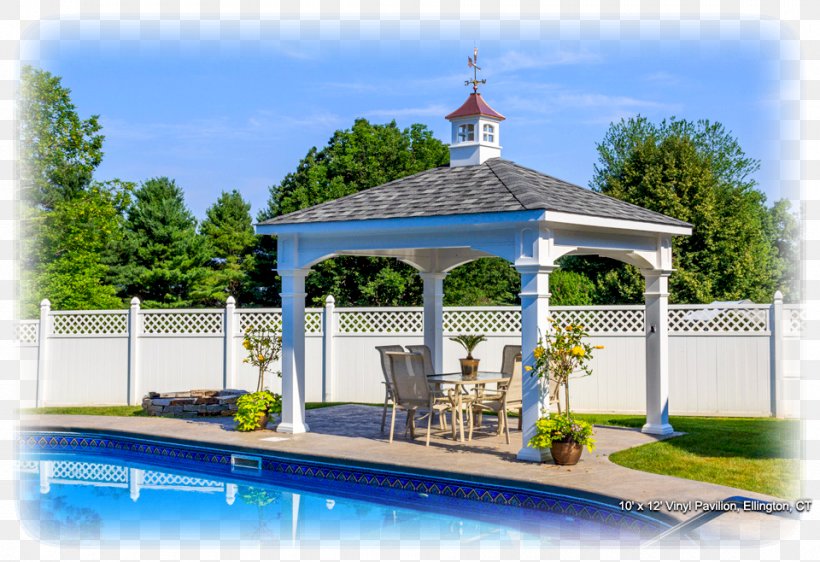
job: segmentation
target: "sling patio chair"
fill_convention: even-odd
[[[506,440],[509,445],[509,429],[507,423],[507,410],[518,408],[518,429],[521,430],[522,384],[521,346],[515,345],[508,345],[503,348],[502,357],[501,373],[507,376],[507,381],[503,383],[497,383],[497,390],[483,389],[478,389],[474,406],[475,413],[480,416],[482,409],[489,409],[496,413],[498,421],[497,434],[500,435],[503,429],[506,434]]]
[[[437,374],[433,366],[431,350],[427,345],[408,345],[404,347],[411,353],[417,353],[422,355],[424,372],[426,376],[431,376]],[[440,429],[447,429],[447,424],[445,416],[442,414],[445,412],[439,412],[439,425]],[[435,390],[440,392],[440,388]]]
[[[393,442],[396,409],[401,408],[408,412],[408,427],[411,435],[411,439],[415,439],[415,414],[422,409],[427,409],[428,426],[427,431],[426,446],[429,446],[433,412],[441,412],[453,408],[453,400],[449,395],[431,390],[424,368],[423,358],[420,354],[401,352],[386,352],[391,365],[390,369],[393,379],[393,406],[391,418],[391,426],[389,442]],[[470,431],[472,434],[472,417],[470,408],[472,404],[468,402],[467,407]],[[455,438],[455,427],[453,423],[453,435]]]
[[[381,424],[381,432],[384,433],[388,404],[394,400],[393,384],[393,380],[391,372],[391,366],[389,358],[386,354],[389,352],[403,352],[404,350],[401,345],[388,345],[375,347],[379,351],[385,388],[385,395],[382,419]]]

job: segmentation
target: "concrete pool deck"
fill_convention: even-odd
[[[614,452],[674,436],[656,437],[633,429],[596,426],[597,449],[592,453],[584,451],[581,461],[573,467],[561,467],[551,463],[537,464],[517,460],[516,455],[521,445],[521,434],[512,422],[510,445],[494,433],[495,417],[489,417],[487,427],[475,433],[472,441],[463,443],[451,439],[449,433],[438,430],[435,423],[430,448],[424,446],[426,423],[418,430],[415,442],[404,436],[403,412],[396,423],[396,435],[392,445],[380,430],[382,408],[362,405],[341,405],[306,411],[306,419],[311,432],[297,435],[277,433],[271,429],[247,433],[236,432],[231,418],[192,418],[188,419],[67,415],[22,415],[20,425],[23,430],[53,429],[80,431],[108,431],[195,442],[217,446],[246,447],[276,452],[329,457],[346,461],[375,463],[407,469],[426,469],[466,475],[518,481],[531,485],[559,486],[569,490],[645,502],[656,500],[685,502],[692,501],[716,501],[737,495],[766,500],[777,498],[729,487],[632,470],[612,463],[608,456]],[[799,521],[761,513],[743,512],[726,514],[700,528],[697,535],[702,541],[725,540],[757,541],[780,540],[797,531]],[[665,508],[661,511],[677,520],[689,519],[694,513],[669,512]]]

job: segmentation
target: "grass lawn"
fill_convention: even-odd
[[[790,499],[799,497],[799,462],[797,455],[799,428],[797,421],[768,418],[725,418],[674,416],[669,418],[672,426],[686,435],[614,453],[609,457],[614,463],[638,470],[724,485]],[[595,424],[621,426],[638,428],[644,424],[645,418],[641,416],[602,414],[577,414],[578,417]]]
[[[796,498],[799,494],[799,463],[796,450],[799,422],[766,418],[673,417],[669,419],[674,428],[686,435],[621,451],[609,457],[614,463],[633,469],[724,485],[785,498]],[[133,406],[96,406],[92,407],[51,407],[22,410],[29,414],[62,414],[128,416],[143,416],[142,408]],[[609,414],[577,414],[578,417],[594,424],[640,428],[645,422],[644,416]],[[307,402],[306,410],[350,403],[346,402]]]

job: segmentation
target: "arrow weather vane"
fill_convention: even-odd
[[[477,71],[481,70],[481,68],[477,66],[477,48],[474,48],[474,52],[473,57],[468,56],[468,68],[472,68],[474,71],[474,76],[472,80],[465,80],[465,86],[469,85],[473,86],[474,93],[477,93],[478,89],[478,84],[486,84],[486,79],[477,80]]]

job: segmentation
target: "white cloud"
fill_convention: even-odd
[[[102,118],[103,132],[110,140],[143,142],[161,139],[171,139],[179,142],[194,143],[215,140],[231,140],[235,141],[256,140],[263,142],[282,137],[288,128],[296,127],[305,128],[332,128],[342,125],[342,118],[336,114],[325,112],[318,112],[287,116],[268,110],[261,110],[243,118],[234,118],[223,116],[215,116],[175,122],[134,122],[116,118]]]
[[[392,119],[406,117],[425,117],[434,116],[442,118],[453,110],[441,104],[433,104],[422,107],[416,107],[397,109],[377,109],[364,112],[364,117],[385,118]]]
[[[491,57],[487,65],[488,70],[492,69],[493,73],[509,73],[523,70],[562,65],[593,64],[601,61],[602,57],[596,53],[582,52],[560,51],[554,53],[544,54],[514,51],[510,51],[498,57]]]

